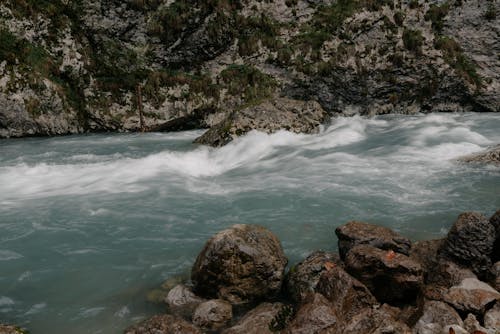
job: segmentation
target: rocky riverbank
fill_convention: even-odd
[[[273,233],[263,227],[250,225],[235,225],[213,236],[206,244],[193,265],[190,281],[174,286],[166,296],[167,313],[153,317],[125,330],[126,334],[211,333],[288,333],[353,333],[403,333],[424,334],[475,333],[496,334],[500,331],[500,209],[490,219],[478,213],[467,212],[460,215],[444,239],[414,242],[387,228],[362,222],[352,221],[336,229],[339,253],[316,251],[286,271],[288,261],[279,241]]]

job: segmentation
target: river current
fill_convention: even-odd
[[[500,142],[500,114],[467,113],[396,116],[337,118],[315,135],[305,135],[280,132],[270,135],[253,132],[221,148],[208,148],[191,142],[204,131],[158,134],[102,134],[48,138],[0,140],[0,322],[14,323],[25,326],[33,333],[121,333],[125,326],[165,309],[147,302],[146,295],[169,277],[188,274],[197,254],[211,235],[235,223],[259,224],[268,227],[279,237],[291,263],[297,262],[315,249],[336,250],[335,227],[354,219],[385,225],[414,240],[443,237],[460,212],[474,210],[490,216],[500,205],[500,167],[481,165],[467,165],[456,162],[456,157],[480,151]]]

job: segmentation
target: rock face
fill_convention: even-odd
[[[266,298],[271,298],[280,291],[284,277],[284,272],[287,261],[280,243],[276,236],[263,227],[250,225],[234,225],[234,226],[217,234],[208,241],[198,257],[192,269],[192,279],[195,284],[195,292],[203,296],[224,299],[233,304],[240,304],[255,301]]]
[[[195,309],[193,317],[193,323],[199,327],[204,328],[210,330],[216,330],[224,327],[231,321],[232,317],[232,306],[228,302],[221,300],[211,300],[202,303]]]
[[[487,284],[474,278],[467,278],[462,281],[460,285],[454,286],[449,289],[444,298],[446,302],[453,306],[457,310],[463,312],[464,314],[473,313],[482,316],[487,308],[500,300],[500,293]]]
[[[443,246],[440,251],[441,255],[445,256],[462,265],[472,268],[475,273],[481,276],[487,275],[491,267],[492,263],[491,257],[495,240],[495,229],[486,217],[478,213],[471,212],[467,212],[459,215],[458,219],[450,230]]]
[[[500,165],[500,145],[498,145],[485,152],[480,153],[466,156],[459,159],[460,161],[470,163],[483,163],[496,165]]]
[[[280,303],[263,303],[258,306],[249,312],[233,326],[223,331],[222,334],[238,334],[242,333],[255,334],[273,334],[270,328],[272,322],[280,313],[283,309],[284,305]]]
[[[134,326],[132,326],[125,330],[125,334],[194,334],[202,334],[202,331],[193,325],[180,318],[170,315],[157,315]]]
[[[214,126],[194,142],[215,146],[222,146],[242,135],[252,130],[256,130],[271,133],[281,130],[285,130],[297,133],[312,133],[318,131],[319,126],[328,119],[328,115],[316,101],[309,101],[306,102],[284,98],[276,98],[251,107],[236,111],[230,115],[220,123]]]
[[[189,288],[184,285],[177,285],[169,291],[165,300],[165,301],[169,307],[170,312],[189,318],[193,312],[198,306],[201,303],[205,300],[197,296]]]
[[[315,293],[311,293],[305,300],[304,304],[300,307],[292,321],[288,325],[283,333],[286,334],[308,334],[329,332],[333,332],[340,325],[338,317],[332,304],[321,294]]]
[[[392,250],[402,254],[409,255],[411,244],[410,240],[396,233],[390,229],[380,226],[362,222],[353,221],[337,228],[335,232],[339,240],[338,244],[340,256],[344,259],[349,250],[355,246],[360,245],[369,245],[384,250]]]
[[[421,265],[417,262],[402,254],[396,253],[391,250],[386,251],[367,245],[361,245],[353,248],[348,252],[345,261],[347,271],[366,285],[379,301],[386,302],[408,301],[414,299],[423,283],[423,271]]]
[[[427,301],[423,308],[423,313],[416,324],[413,328],[414,334],[440,334],[444,332],[449,332],[449,327],[452,325],[463,327],[463,322],[459,314],[451,307],[445,303],[436,301]]]
[[[295,302],[299,303],[312,292],[314,292],[320,278],[323,272],[327,271],[330,266],[338,266],[341,262],[339,257],[337,254],[321,251],[316,251],[310,255],[303,261],[291,268],[286,278],[286,289],[287,293]]]

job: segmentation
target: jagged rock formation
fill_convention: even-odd
[[[210,127],[222,121],[230,114],[262,101],[280,96],[306,101],[315,100],[330,114],[349,114],[412,113],[420,111],[499,111],[500,72],[498,62],[499,40],[498,2],[470,0],[431,1],[415,0],[277,0],[261,2],[254,0],[221,0],[199,1],[175,0],[101,0],[63,1],[5,0],[0,5],[0,137],[65,134],[92,131],[134,131],[140,128],[153,129],[169,121],[180,119],[172,129],[182,129],[184,120],[189,121],[190,127]],[[141,89],[144,125],[137,111],[139,85]]]

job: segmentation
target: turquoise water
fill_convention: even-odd
[[[214,149],[192,144],[192,140],[203,132],[197,131],[169,134],[109,134],[0,141],[0,322],[16,323],[30,328],[33,333],[119,333],[128,325],[163,308],[149,304],[145,295],[168,277],[189,272],[191,265],[206,239],[216,232],[235,223],[253,223],[267,226],[279,236],[289,258],[295,263],[314,249],[336,250],[334,228],[354,218],[388,226],[413,239],[442,237],[461,211],[474,210],[490,215],[500,207],[500,167],[467,165],[455,163],[455,157],[482,150],[500,141],[500,114],[432,114],[424,116],[387,116],[368,119],[359,117],[336,119],[318,135],[299,135],[283,132],[271,135],[252,133],[222,148]]]

